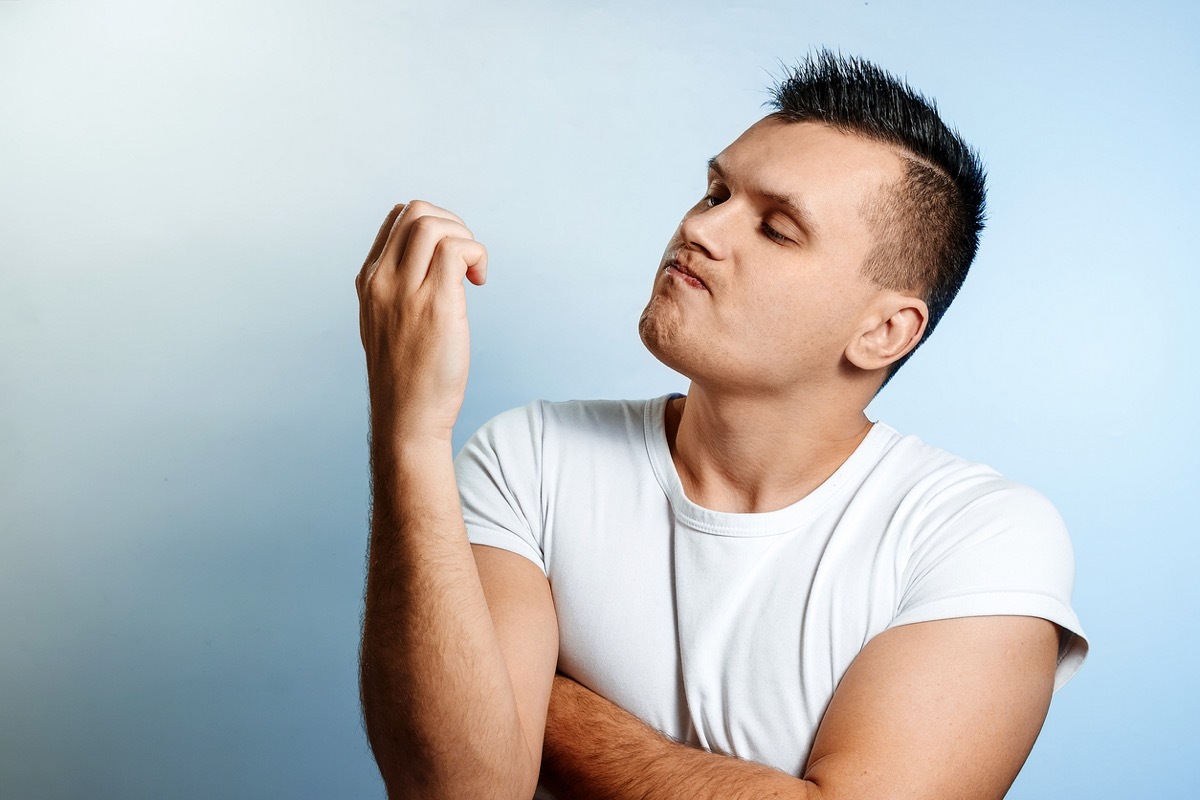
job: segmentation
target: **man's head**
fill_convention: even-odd
[[[820,122],[840,130],[900,148],[905,160],[905,176],[872,210],[877,228],[877,243],[863,265],[864,272],[881,286],[902,291],[919,291],[928,304],[929,317],[921,342],[931,333],[958,292],[974,259],[985,218],[985,171],[977,154],[937,115],[936,104],[872,63],[823,51],[787,74],[772,90],[773,117],[793,122]],[[911,351],[892,366],[889,376],[911,355]]]
[[[983,213],[983,174],[977,158],[937,117],[932,105],[900,82],[864,62],[823,53],[788,74],[774,91],[776,111],[755,125],[711,161],[706,196],[687,213],[669,244],[640,325],[643,341],[659,359],[695,380],[716,381],[733,390],[783,391],[800,383],[883,380],[891,375],[935,325],[959,287],[975,251]]]

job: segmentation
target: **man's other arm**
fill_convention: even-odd
[[[882,797],[958,800],[993,800],[1003,797],[1029,754],[1046,715],[1052,693],[1058,643],[1057,627],[1046,620],[1030,617],[997,616],[953,619],[907,625],[883,632],[868,643],[844,676],[822,721],[803,779],[757,764],[671,742],[628,713],[569,679],[556,676],[546,725],[542,780],[562,800],[605,798],[747,800],[773,797],[809,800],[877,800]]]
[[[531,563],[514,563],[510,554],[483,554],[478,565],[467,538],[453,468],[450,435],[462,401],[469,350],[463,277],[482,284],[487,254],[456,215],[418,201],[390,212],[356,282],[371,401],[371,459],[373,499],[361,661],[361,692],[368,736],[390,796],[408,798],[530,798],[536,785],[546,710],[557,653],[557,626],[546,577]],[[521,597],[519,623],[513,622],[513,597]]]

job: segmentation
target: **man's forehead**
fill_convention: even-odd
[[[897,146],[816,121],[784,121],[770,115],[752,125],[714,158],[722,167],[749,166],[741,162],[767,160],[778,168],[819,164],[843,167],[848,170],[871,169],[882,173],[902,171],[903,155]]]
[[[847,203],[857,208],[877,198],[879,190],[891,185],[904,175],[904,158],[895,146],[835,128],[820,122],[793,122],[767,117],[753,125],[720,153],[710,160],[709,167],[730,184],[740,184],[746,190],[776,200],[786,200],[810,213],[830,203]]]

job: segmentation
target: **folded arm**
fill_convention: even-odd
[[[541,783],[561,800],[621,800],[628,797],[643,800],[690,798],[697,800],[761,800],[765,798],[817,798],[803,781],[763,765],[719,755],[674,742],[614,704],[565,676],[554,677],[543,752]]]
[[[1050,704],[1058,644],[1057,627],[1039,618],[1005,616],[955,619],[913,624],[886,631],[870,641],[845,674],[822,721],[804,776],[796,777],[747,761],[709,753],[670,741],[618,707],[565,677],[555,677],[543,749],[542,782],[563,800],[611,798],[730,800],[771,797],[807,800],[876,800],[881,797],[959,800],[989,800],[1003,797],[1032,748]]]

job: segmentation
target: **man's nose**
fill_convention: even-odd
[[[716,205],[695,209],[683,218],[680,227],[680,234],[685,246],[699,251],[711,260],[724,260],[728,255],[729,229],[731,210],[728,201]]]

